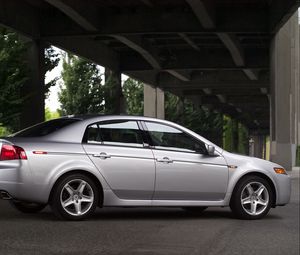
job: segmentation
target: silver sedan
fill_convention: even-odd
[[[227,152],[199,135],[183,127],[171,122],[146,117],[126,116],[106,116],[73,116],[60,118],[39,124],[0,140],[0,198],[9,200],[14,207],[23,212],[28,213],[38,212],[49,204],[56,216],[62,219],[79,220],[91,216],[97,207],[113,206],[117,207],[158,206],[179,207],[194,212],[200,212],[209,207],[223,207],[230,206],[236,217],[244,219],[259,219],[266,215],[272,207],[281,206],[289,203],[291,188],[291,180],[285,169],[274,163],[256,158],[238,155]]]

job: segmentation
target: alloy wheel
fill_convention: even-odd
[[[245,212],[249,214],[250,215],[255,216],[259,215],[265,211],[268,206],[269,202],[269,194],[268,190],[262,183],[258,182],[249,182],[243,189],[241,193],[241,204]]]
[[[75,179],[66,183],[62,189],[60,195],[60,202],[63,209],[69,214],[73,216],[79,216],[83,215],[89,211],[93,204],[94,200],[94,193],[92,188],[89,183],[83,180],[79,179]]]

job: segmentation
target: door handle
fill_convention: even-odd
[[[102,152],[98,154],[93,154],[93,157],[99,157],[100,159],[104,159],[111,158],[111,156],[104,152]]]
[[[168,163],[166,164],[170,163],[173,163],[173,160],[172,160],[167,157],[163,157],[162,159],[157,159],[156,158],[157,162]]]

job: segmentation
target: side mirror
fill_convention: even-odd
[[[215,147],[211,145],[208,145],[207,148],[208,155],[213,156],[215,155]]]

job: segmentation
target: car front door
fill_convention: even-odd
[[[151,149],[144,147],[142,134],[136,121],[128,120],[119,120],[117,121],[108,121],[96,123],[88,126],[85,134],[83,146],[88,155],[102,174],[113,191],[120,199],[128,199],[151,200],[154,191],[155,171],[155,163]]]
[[[145,122],[151,142],[156,165],[156,177],[155,190],[153,200],[186,200],[209,201],[216,201],[224,199],[227,187],[228,177],[228,168],[224,159],[220,154],[213,156],[207,155],[206,145],[200,140],[195,138],[188,134],[178,129],[168,125],[154,122]]]

